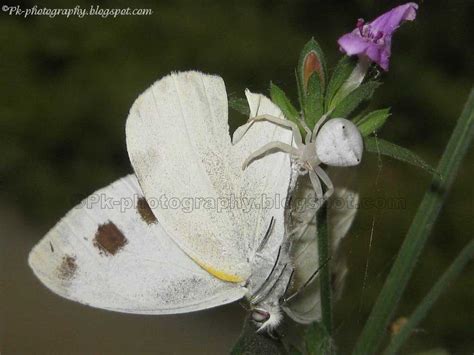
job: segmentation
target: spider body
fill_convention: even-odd
[[[302,122],[306,135],[304,142],[299,129],[295,122],[269,115],[262,115],[251,118],[247,124],[234,136],[234,142],[238,141],[255,122],[264,120],[292,129],[294,141],[294,145],[276,141],[268,143],[250,155],[243,163],[243,170],[254,160],[273,151],[282,151],[290,154],[293,159],[294,167],[300,175],[309,174],[312,185],[316,193],[316,198],[325,200],[330,197],[334,189],[333,185],[329,177],[321,167],[321,163],[331,166],[341,167],[358,165],[362,157],[363,149],[363,140],[358,128],[350,121],[343,118],[337,118],[329,119],[326,123],[327,115],[321,118],[312,131]],[[321,182],[327,187],[324,193]]]
[[[341,167],[358,165],[362,156],[363,148],[362,138],[357,127],[351,122],[345,119],[339,118],[335,118],[326,122],[320,129],[315,142],[316,155],[322,163],[331,166],[336,166]]]

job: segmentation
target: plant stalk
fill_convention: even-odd
[[[465,266],[474,256],[474,238],[465,247],[428,293],[409,318],[407,323],[403,325],[399,333],[392,338],[390,343],[382,355],[396,355],[404,343],[409,337],[415,328],[424,318],[443,291],[447,289],[452,280],[458,276]]]
[[[327,331],[328,334],[331,335],[332,325],[332,314],[331,291],[331,283],[330,262],[328,262],[330,257],[328,229],[327,224],[327,203],[324,203],[317,212],[317,227],[318,253],[319,265],[326,265],[321,268],[319,277],[320,281],[320,291],[322,314],[322,322]]]
[[[366,355],[375,353],[377,348],[385,334],[385,331],[406,287],[417,261],[438,216],[448,191],[452,184],[474,134],[474,91],[472,89],[462,114],[459,118],[437,168],[440,175],[434,175],[431,185],[425,194],[389,274],[372,310],[355,347],[353,354],[360,355]]]

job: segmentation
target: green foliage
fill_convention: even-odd
[[[295,69],[295,78],[297,86],[298,101],[301,108],[304,107],[304,93],[301,82],[299,78],[298,71],[298,69]]]
[[[339,61],[333,72],[331,78],[327,87],[325,103],[326,107],[326,111],[333,109],[339,102],[342,97],[338,98],[336,96],[339,90],[344,83],[349,77],[356,65],[356,60],[348,56],[343,56]]]
[[[325,326],[317,322],[312,323],[306,331],[305,337],[305,341],[306,349],[308,355],[328,355],[334,353],[333,345],[331,337],[327,331]]]
[[[310,129],[314,128],[316,122],[320,119],[324,112],[324,97],[322,89],[322,84],[320,80],[319,76],[314,73],[310,76],[308,83],[308,88],[307,93],[305,98],[304,113],[304,118],[306,122]]]
[[[394,144],[382,139],[375,137],[368,137],[364,139],[365,149],[369,152],[385,155],[404,162],[415,166],[423,169],[431,173],[436,173],[436,170],[432,167],[416,154],[407,149]]]
[[[375,353],[384,336],[385,331],[406,287],[420,254],[435,223],[445,199],[474,135],[474,90],[471,90],[468,100],[452,134],[437,168],[440,176],[434,175],[431,185],[426,192],[409,229],[395,261],[366,323],[355,347],[354,354],[367,355]]]
[[[300,126],[299,119],[299,114],[297,110],[293,105],[282,89],[281,89],[276,85],[270,82],[270,95],[272,102],[276,104],[281,110],[285,117],[291,121],[297,124],[300,128],[302,130]]]
[[[327,67],[324,54],[318,43],[313,38],[307,42],[300,53],[299,59],[296,71],[296,79],[299,99],[305,121],[311,130],[317,121],[324,113],[324,93],[327,80]]]
[[[382,109],[373,111],[369,113],[356,122],[356,124],[360,131],[363,137],[366,137],[373,133],[378,131],[385,123],[387,119],[390,115],[390,108],[385,108],[387,109]]]
[[[337,104],[331,114],[332,117],[339,117],[346,118],[363,102],[368,100],[372,97],[375,90],[377,88],[382,84],[375,81],[370,81],[362,84],[343,98]]]
[[[307,94],[308,91],[307,86],[309,79],[313,73],[313,71],[317,73],[323,88],[326,84],[327,80],[327,68],[324,54],[321,48],[313,37],[311,40],[307,42],[300,53],[297,69],[298,80],[299,86],[299,91],[304,94]],[[308,60],[310,55],[315,60],[310,62],[316,65],[311,65]]]

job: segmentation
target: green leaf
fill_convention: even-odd
[[[436,174],[436,170],[432,167],[416,154],[407,149],[397,145],[389,142],[385,140],[374,137],[368,137],[364,139],[366,151],[370,152],[385,155],[418,167],[428,171],[428,172]]]
[[[304,110],[304,118],[306,122],[310,129],[314,128],[316,122],[320,119],[324,112],[324,98],[323,94],[320,80],[318,75],[314,74],[309,78],[308,84],[307,97],[306,95]]]
[[[376,88],[382,84],[380,82],[373,81],[362,84],[342,99],[337,105],[331,115],[333,117],[339,117],[346,118],[363,102],[371,98]]]
[[[440,296],[442,292],[448,289],[449,285],[460,273],[466,265],[474,256],[474,238],[468,244],[461,252],[428,293],[408,319],[408,322],[403,325],[399,333],[392,338],[390,343],[383,354],[386,355],[394,355],[399,352],[400,349],[404,343],[409,337],[418,324],[424,319],[429,310]]]
[[[303,110],[304,104],[304,98],[302,90],[302,86],[299,79],[298,75],[298,71],[299,70],[295,69],[295,75],[297,86],[298,99],[301,110]]]
[[[362,110],[356,114],[355,113],[352,119],[351,118],[352,123],[356,124],[357,125],[359,121],[367,115],[368,115],[369,111],[365,109],[363,110]]]
[[[305,334],[305,342],[306,346],[307,354],[312,355],[327,355],[333,353],[333,346],[331,338],[329,334],[327,333],[326,328],[319,323],[315,322],[309,326]]]
[[[356,124],[360,131],[363,137],[365,137],[379,130],[385,123],[387,119],[390,115],[390,108],[378,110],[369,113],[369,114],[365,115],[362,119],[358,120]]]
[[[357,355],[369,355],[375,353],[385,334],[385,331],[406,287],[421,252],[434,225],[449,190],[459,169],[474,135],[474,90],[472,90],[463,111],[454,129],[437,169],[440,175],[434,175],[431,184],[425,194],[409,229],[390,272],[372,310],[359,338],[353,353]]]
[[[250,109],[248,103],[246,99],[233,97],[229,97],[228,99],[229,107],[242,114],[248,117],[250,116]]]
[[[349,77],[356,65],[356,60],[348,56],[343,56],[339,61],[333,72],[331,78],[327,87],[326,96],[326,112],[332,109],[340,102],[334,99],[338,91],[344,83]]]
[[[317,42],[313,38],[306,43],[301,52],[298,63],[298,70],[297,68],[298,75],[299,89],[304,97],[307,92],[307,86],[310,78],[315,71],[318,74],[322,87],[323,92],[327,81],[327,71],[325,59],[324,54],[321,48]]]
[[[299,114],[297,110],[293,105],[282,89],[281,89],[276,85],[270,82],[270,96],[272,101],[279,107],[286,118],[294,122],[299,125]]]

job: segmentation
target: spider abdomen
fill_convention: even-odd
[[[363,142],[362,137],[358,129],[352,122],[342,118],[334,118],[326,122],[321,128],[317,136],[315,143],[316,149],[316,153],[320,161],[325,164],[331,166],[351,166],[358,165],[362,157],[363,149]]]

